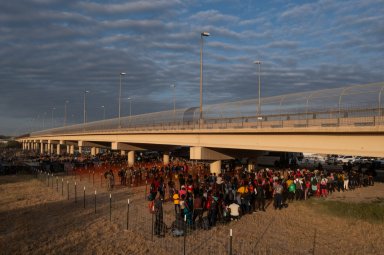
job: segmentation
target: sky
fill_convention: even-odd
[[[0,134],[16,135],[64,125],[64,109],[67,104],[67,124],[83,123],[84,93],[86,89],[87,121],[103,120],[104,110],[106,118],[118,117],[118,103],[120,79],[122,86],[121,116],[128,116],[130,106],[132,115],[173,109],[173,92],[176,99],[176,108],[186,108],[199,106],[201,32],[210,32],[210,37],[203,37],[204,105],[232,101],[258,98],[258,66],[254,64],[255,59],[261,61],[261,97],[384,81],[384,0],[321,0],[317,1],[255,0],[141,0],[137,1],[103,0],[76,1],[72,0],[24,0],[10,1],[2,0],[0,4]],[[120,77],[122,71],[127,74]]]

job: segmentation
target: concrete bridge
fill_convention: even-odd
[[[303,93],[297,93],[261,99],[262,110],[257,114],[258,100],[250,100],[205,106],[202,119],[197,108],[183,109],[124,117],[34,132],[18,139],[23,145],[23,149],[40,151],[42,153],[61,153],[64,149],[68,154],[73,154],[76,146],[81,153],[85,147],[89,147],[92,155],[97,154],[101,148],[120,150],[122,154],[128,154],[128,165],[134,164],[134,152],[144,150],[158,150],[164,152],[164,164],[169,163],[169,152],[180,146],[190,147],[190,158],[200,160],[212,160],[211,168],[212,172],[219,172],[221,165],[221,160],[245,157],[256,159],[266,151],[301,152],[315,152],[320,153],[384,157],[384,111],[381,100],[384,83],[379,83]]]

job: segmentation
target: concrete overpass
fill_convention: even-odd
[[[142,150],[159,150],[164,151],[164,164],[169,161],[168,152],[178,146],[185,146],[190,147],[190,159],[207,160],[215,160],[210,169],[216,172],[220,168],[221,160],[242,157],[256,158],[264,151],[307,152],[314,152],[328,154],[342,154],[379,157],[384,157],[384,113],[381,103],[381,94],[384,84],[373,84],[366,86],[358,86],[342,88],[336,96],[338,104],[325,107],[321,104],[315,104],[319,108],[309,107],[311,102],[328,100],[330,96],[336,94],[333,90],[311,92],[305,96],[298,94],[284,95],[280,98],[270,98],[264,99],[264,113],[260,115],[244,114],[245,111],[223,116],[223,111],[233,111],[234,106],[240,105],[247,109],[256,105],[255,101],[235,102],[229,104],[209,106],[204,110],[204,119],[196,119],[196,108],[139,115],[46,130],[32,133],[27,137],[19,138],[23,145],[23,149],[32,149],[50,153],[61,153],[66,144],[66,152],[72,154],[76,145],[81,153],[83,147],[91,147],[91,154],[96,154],[99,148],[108,148],[128,153],[128,164],[132,165],[134,161],[134,152]],[[368,103],[356,105],[352,105],[348,103],[346,91],[358,92]],[[304,106],[297,108],[299,104],[294,100],[296,111],[284,112],[282,108],[283,101],[288,102],[289,98],[301,98]],[[220,109],[220,114],[212,115],[213,109]],[[275,107],[268,107],[268,103],[275,100]],[[284,108],[291,107],[285,103]]]

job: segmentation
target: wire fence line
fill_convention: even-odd
[[[83,214],[78,214],[78,217],[84,217],[85,224],[90,224],[102,218],[110,220],[112,224],[117,224],[121,230],[128,229],[136,234],[141,236],[144,240],[152,242],[157,249],[167,251],[167,254],[194,254],[198,255],[209,254],[247,254],[252,253],[248,246],[244,246],[242,242],[238,242],[231,248],[229,243],[230,237],[230,226],[223,224],[209,230],[196,229],[184,223],[182,229],[186,234],[177,237],[173,235],[171,227],[176,218],[173,205],[171,202],[164,203],[163,209],[164,215],[164,236],[159,237],[154,234],[154,214],[149,213],[148,202],[144,199],[145,191],[142,187],[117,187],[111,191],[107,190],[105,183],[95,182],[84,176],[80,179],[80,175],[57,175],[35,169],[35,178],[48,189],[61,195],[63,203],[67,203],[71,207],[76,207],[83,211]],[[88,216],[97,214],[96,219]]]
[[[359,85],[301,93],[297,93],[265,98],[261,100],[262,110],[259,114],[256,110],[259,101],[253,99],[205,106],[203,110],[203,118],[200,120],[199,107],[186,108],[173,111],[165,111],[111,119],[33,132],[31,136],[62,134],[69,134],[89,132],[135,131],[158,130],[179,130],[221,128],[278,128],[293,127],[297,128],[312,127],[357,126],[373,126],[384,125],[384,104],[383,99],[384,83],[373,83],[375,84]]]

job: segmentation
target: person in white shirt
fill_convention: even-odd
[[[234,220],[238,220],[240,216],[240,206],[236,203],[231,203],[227,208],[229,209],[230,213],[231,220],[236,219]]]

